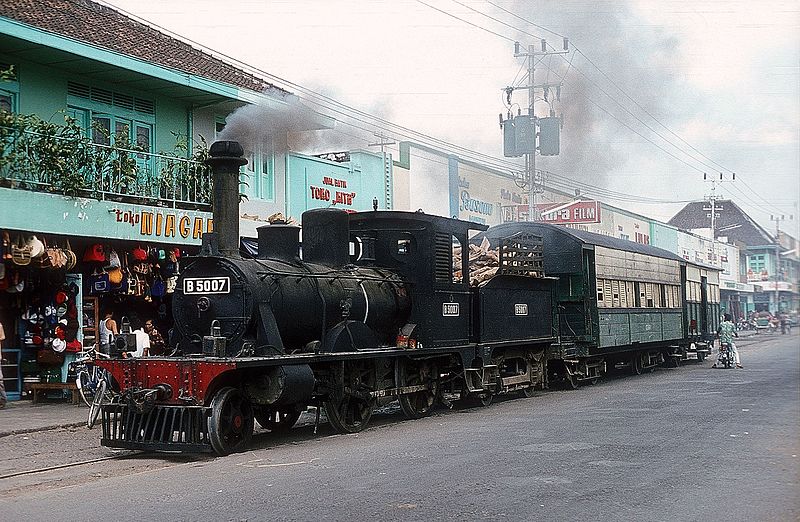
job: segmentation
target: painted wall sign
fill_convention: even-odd
[[[571,224],[600,223],[600,203],[597,201],[590,201],[583,200],[567,203],[560,203],[538,204],[536,206],[541,215],[541,221],[557,224]]]
[[[379,208],[385,208],[386,195],[385,176],[382,157],[363,152],[351,151],[347,162],[336,162],[321,158],[294,154],[287,155],[287,211],[289,215],[299,219],[304,211],[315,208],[339,208],[351,212],[372,210],[373,199],[378,198]]]

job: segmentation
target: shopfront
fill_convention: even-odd
[[[69,364],[82,349],[99,342],[99,325],[105,313],[111,313],[118,326],[128,322],[134,329],[150,319],[165,338],[172,325],[171,300],[183,257],[198,252],[202,234],[213,228],[210,212],[65,197],[17,190],[0,189],[0,204],[4,210],[0,225],[3,258],[0,281],[0,318],[7,337],[2,346],[4,383],[10,400],[25,397],[30,384],[36,382],[68,382]]]

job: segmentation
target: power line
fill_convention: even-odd
[[[514,42],[514,39],[510,38],[506,36],[481,26],[468,21],[455,15],[431,5],[421,0],[415,0],[419,3],[448,16],[458,20],[462,22],[499,37],[509,41]]]

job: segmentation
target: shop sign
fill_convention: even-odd
[[[155,237],[160,237],[173,239],[177,238],[199,240],[205,232],[213,232],[213,221],[208,213],[191,215],[187,212],[140,210],[113,208],[116,223],[127,224],[138,230],[143,239],[151,239]]]
[[[343,189],[347,189],[347,180],[334,178],[329,176],[322,177],[322,186],[309,185],[311,199],[330,203],[333,206],[339,205],[352,206],[357,192],[350,192]]]
[[[778,291],[792,292],[794,289],[794,285],[789,282],[782,282],[766,281],[768,282],[763,282],[758,286],[761,286],[763,292],[774,292],[776,289],[776,283]]]
[[[287,210],[290,215],[298,219],[306,210],[318,208],[334,208],[352,212],[367,211],[372,210],[373,199],[377,198],[380,206],[384,204],[386,197],[386,174],[384,170],[382,157],[367,153],[351,152],[349,162],[338,163],[323,159],[295,154],[287,155],[286,192]]]
[[[17,230],[27,230],[45,234],[54,234],[97,238],[199,245],[203,234],[213,230],[212,214],[208,212],[178,209],[72,197],[28,191],[0,188],[0,208],[4,209],[0,217],[0,227]]]
[[[597,201],[581,200],[568,203],[559,203],[537,204],[536,207],[541,216],[541,221],[557,224],[575,224],[600,223],[600,203]]]
[[[770,277],[768,270],[763,270],[759,272],[755,272],[751,269],[748,269],[747,274],[747,278],[748,282],[768,281]]]
[[[494,213],[494,204],[490,203],[471,197],[468,191],[462,189],[460,197],[461,203],[459,211],[475,213],[485,216],[492,216]]]

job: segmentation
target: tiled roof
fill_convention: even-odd
[[[259,92],[270,89],[285,93],[267,82],[147,25],[132,19],[109,7],[87,0],[17,0],[9,2],[0,2],[0,15],[40,29],[176,70]]]
[[[716,237],[727,237],[729,242],[740,242],[747,246],[762,246],[775,244],[775,240],[765,229],[758,224],[731,200],[719,200],[718,204],[722,209],[717,211],[718,215],[715,223]],[[684,230],[689,230],[703,228],[710,228],[709,211],[703,209],[710,204],[704,201],[689,203],[667,222],[669,224]]]

